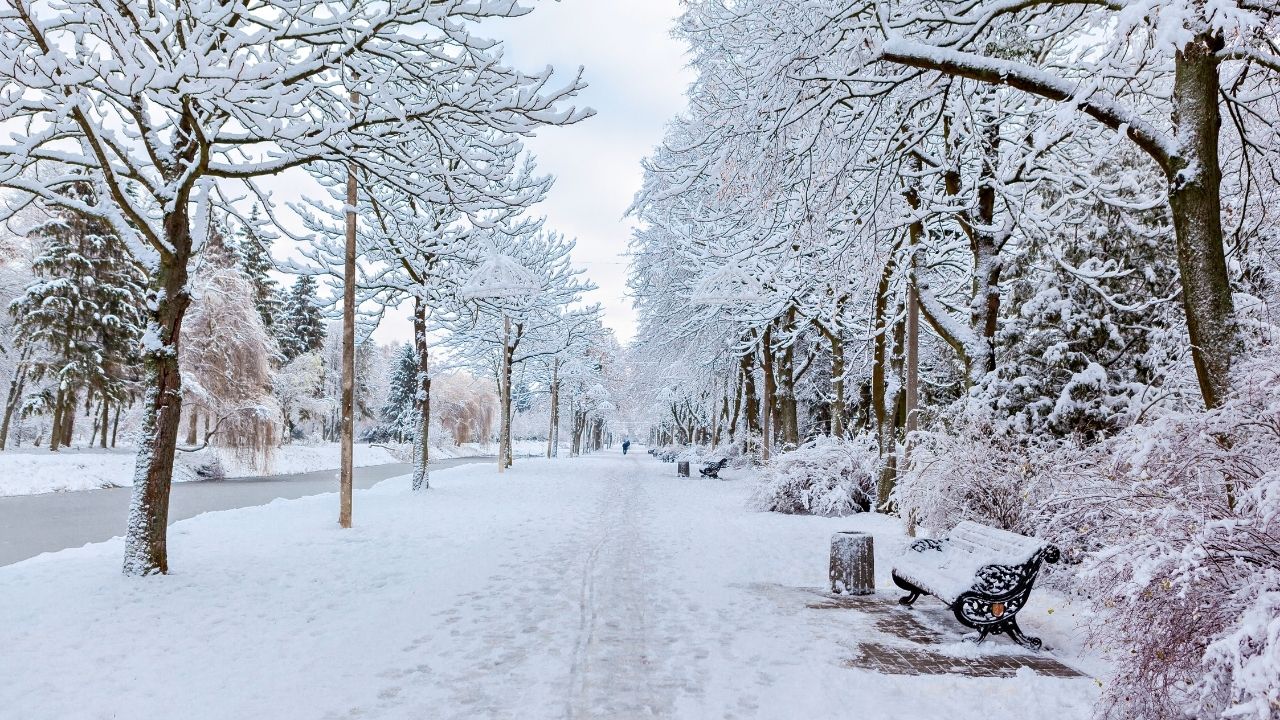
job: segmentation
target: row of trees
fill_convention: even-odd
[[[1225,598],[1264,616],[1280,565],[1256,544],[1280,541],[1272,509],[1278,481],[1267,445],[1276,419],[1274,387],[1260,368],[1273,367],[1280,185],[1279,17],[1271,5],[1252,1],[1133,4],[1040,0],[1000,2],[694,0],[679,21],[699,75],[661,147],[645,163],[645,183],[632,209],[639,222],[630,281],[642,320],[634,352],[661,441],[735,445],[762,460],[802,444],[805,459],[824,453],[848,474],[789,498],[769,497],[765,505],[813,512],[871,504],[938,532],[966,517],[1055,538],[1086,568],[1060,581],[1098,605],[1096,637],[1121,649],[1099,710],[1117,717],[1182,717],[1273,711],[1276,686],[1251,670],[1276,648],[1245,620],[1204,613]],[[1179,618],[1177,632],[1151,633],[1169,618]]]
[[[188,386],[183,370],[207,359],[270,370],[255,331],[198,349],[184,340],[189,325],[216,337],[232,312],[238,324],[289,331],[277,341],[286,369],[315,350],[314,323],[282,318],[275,308],[306,310],[309,279],[284,304],[267,286],[269,257],[262,238],[284,235],[310,248],[304,275],[339,277],[363,290],[359,303],[348,294],[343,338],[340,416],[350,429],[356,370],[354,304],[373,315],[407,298],[414,303],[419,416],[414,487],[426,488],[429,328],[467,322],[490,332],[495,309],[531,338],[504,345],[503,397],[510,397],[512,367],[520,344],[553,346],[548,316],[562,317],[584,287],[559,265],[532,265],[519,302],[451,303],[485,259],[520,252],[526,243],[564,244],[523,214],[545,193],[551,179],[537,175],[519,139],[540,127],[572,124],[591,115],[568,104],[583,85],[576,77],[557,87],[551,69],[530,75],[505,65],[499,45],[471,34],[479,23],[520,16],[528,10],[504,0],[457,2],[418,0],[337,7],[319,0],[254,3],[159,2],[141,6],[74,0],[52,8],[19,2],[0,15],[0,96],[18,100],[0,106],[0,126],[26,129],[0,142],[0,187],[13,192],[6,219],[31,207],[90,219],[129,252],[142,296],[138,321],[141,411],[139,455],[126,542],[125,573],[137,576],[167,571],[166,529],[169,491],[185,405],[198,395],[233,404],[246,424],[261,418],[248,394],[270,379],[259,371],[245,389]],[[270,198],[264,179],[307,175],[329,190],[330,197],[293,210],[304,232]],[[215,217],[242,228],[249,250],[234,271]],[[557,347],[577,348],[581,333],[565,332]],[[555,302],[538,303],[541,293],[555,293]],[[248,211],[256,198],[263,216]]]
[[[905,432],[962,398],[974,397],[1021,432],[1097,439],[1125,425],[1149,407],[1217,406],[1230,388],[1230,367],[1246,341],[1236,329],[1250,325],[1268,291],[1266,244],[1276,191],[1273,74],[1266,29],[1275,20],[1244,2],[1229,22],[1202,9],[1189,14],[1163,10],[1114,28],[1114,10],[1092,5],[967,3],[944,10],[908,3],[807,3],[803,14],[765,2],[697,2],[680,21],[699,73],[685,114],[646,166],[646,182],[632,210],[644,227],[636,236],[632,286],[640,299],[642,344],[653,348],[654,368],[675,362],[701,368],[699,390],[667,401],[670,430],[683,441],[744,432],[789,446],[815,434],[867,429],[879,436],[889,479]],[[1176,43],[1159,29],[1184,22]],[[1232,291],[1251,299],[1238,311]],[[1233,118],[1218,140],[1221,116]]]

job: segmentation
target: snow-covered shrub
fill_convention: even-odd
[[[751,501],[752,505],[761,510],[794,514],[810,514],[828,516],[839,516],[867,511],[871,506],[879,463],[878,454],[874,441],[868,435],[850,439],[821,436],[794,450],[777,455],[760,474]]]
[[[1107,445],[1110,462],[1073,488],[1062,488],[1050,504],[1057,535],[1076,535],[1096,549],[1086,559],[1080,579],[1081,589],[1099,605],[1093,641],[1116,661],[1114,678],[1104,691],[1099,713],[1106,718],[1275,718],[1280,710],[1280,460],[1280,364],[1273,359],[1248,365],[1237,375],[1238,394],[1216,410],[1165,417],[1148,426],[1131,428]]]
[[[973,421],[953,431],[942,430],[913,433],[911,467],[900,475],[893,498],[903,517],[913,517],[916,524],[941,533],[966,519],[1027,535],[1040,535],[1043,522],[1043,502],[1055,487],[1071,483],[1075,474],[1090,471],[1090,456],[1075,445],[1050,439],[1037,443],[983,421]]]
[[[219,450],[212,448],[207,448],[201,451],[193,453],[180,453],[175,465],[175,474],[180,476],[184,480],[221,480],[225,478],[227,473]]]

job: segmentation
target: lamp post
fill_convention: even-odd
[[[477,301],[515,300],[535,296],[541,291],[541,283],[535,274],[509,256],[494,253],[483,259],[459,293],[462,298]],[[501,305],[503,324],[502,358],[499,381],[501,417],[502,426],[500,430],[498,467],[501,474],[511,462],[511,386],[513,350],[511,343],[511,320],[505,304],[495,303]]]

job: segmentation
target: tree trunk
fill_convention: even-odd
[[[557,357],[553,362],[553,371],[550,386],[550,411],[547,453],[547,459],[556,457],[558,448],[557,438],[559,421],[559,369],[560,361]]]
[[[501,375],[499,384],[500,398],[500,422],[498,463],[500,474],[509,466],[509,454],[511,411],[511,365],[512,353],[510,340],[511,330],[511,325],[509,317],[504,316],[504,329],[501,367],[500,371]]]
[[[751,452],[750,444],[754,437],[760,436],[761,432],[760,417],[760,400],[757,394],[755,378],[755,356],[753,351],[742,356],[741,361],[743,405],[744,422],[746,430],[746,435],[744,451]]]
[[[878,488],[878,507],[883,512],[892,512],[891,496],[897,482],[898,464],[897,449],[898,432],[903,420],[904,398],[902,383],[905,334],[905,324],[900,322],[894,325],[894,345],[890,363],[890,372],[896,381],[886,389],[886,396],[883,403],[887,411],[887,416],[879,428],[879,443],[881,450],[882,464]],[[903,314],[903,306],[899,302],[893,316],[898,317]]]
[[[101,405],[101,423],[102,427],[100,439],[100,448],[105,450],[108,446],[108,427],[110,424],[110,403],[104,398]]]
[[[995,173],[999,160],[1000,123],[993,116],[983,129],[985,141],[983,146],[984,158],[977,195],[976,220],[973,225],[974,285],[970,321],[974,332],[981,340],[983,353],[971,360],[975,365],[971,372],[974,377],[984,377],[995,369],[995,336],[998,325],[1001,299],[1000,279],[1003,265],[995,231],[996,182]]]
[[[198,408],[193,405],[189,411],[189,416],[187,433],[185,442],[190,447],[194,447],[198,442]]]
[[[69,390],[64,400],[65,406],[62,416],[62,445],[69,448],[73,443],[73,434],[77,409],[77,398],[75,390]]]
[[[766,328],[762,338],[761,353],[764,384],[763,394],[764,406],[762,410],[762,445],[761,452],[763,461],[767,463],[770,459],[770,453],[772,445],[771,434],[773,430],[775,410],[775,387],[774,383],[771,332],[771,328]]]
[[[58,450],[61,440],[62,416],[65,410],[65,390],[60,384],[54,400],[53,413],[51,423],[49,449],[52,453]]]
[[[25,384],[28,372],[28,367],[26,361],[29,355],[29,350],[24,348],[18,364],[11,379],[3,417],[0,423],[0,452],[5,449],[10,430],[12,419],[21,401],[21,397],[25,389]]]
[[[115,449],[118,433],[118,429],[122,408],[120,404],[117,404],[112,425],[111,444],[111,448]]]
[[[1219,406],[1229,394],[1231,365],[1238,350],[1232,295],[1223,244],[1221,217],[1221,174],[1219,154],[1219,135],[1221,124],[1217,52],[1223,48],[1222,39],[1202,33],[1181,49],[1176,56],[1173,94],[1175,110],[1173,119],[1176,135],[1184,156],[1174,159],[1170,180],[1169,200],[1175,229],[1183,300],[1192,349],[1192,356],[1205,405],[1210,409]]]
[[[414,321],[414,334],[417,364],[415,404],[418,415],[418,431],[415,440],[412,488],[415,492],[426,491],[430,486],[428,465],[429,459],[430,401],[431,381],[429,373],[429,347],[427,333],[427,306],[421,298],[415,298]]]
[[[828,336],[832,354],[831,381],[831,398],[829,402],[829,412],[831,417],[830,434],[835,437],[843,437],[845,432],[845,423],[846,409],[844,397],[845,392],[844,381],[845,368],[844,343],[837,330]]]
[[[167,523],[173,466],[181,420],[181,380],[178,359],[182,321],[190,302],[187,268],[191,244],[185,200],[177,205],[178,211],[165,218],[167,244],[178,251],[164,257],[154,285],[148,295],[148,337],[153,339],[143,355],[145,382],[142,424],[138,437],[139,446],[125,546],[124,574],[138,576],[167,572]]]
[[[796,447],[799,443],[798,410],[795,392],[795,346],[793,341],[784,348],[775,364],[776,375],[775,382],[776,391],[778,395],[776,405],[778,415],[777,436],[784,447]],[[786,330],[790,335],[794,327],[795,309],[788,310]]]

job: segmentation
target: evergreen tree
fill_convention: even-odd
[[[77,401],[83,396],[86,406],[98,401],[104,440],[108,408],[126,401],[131,391],[128,368],[136,365],[144,311],[145,277],[121,240],[103,222],[68,209],[58,209],[51,220],[33,229],[30,235],[40,243],[40,251],[32,266],[38,280],[10,305],[19,344],[31,348],[29,367],[31,380],[53,379],[51,450],[70,443]],[[88,205],[95,205],[97,200],[88,182],[74,183],[65,192]]]
[[[274,266],[270,255],[271,239],[258,231],[261,224],[259,207],[255,205],[251,212],[248,223],[240,229],[238,240],[238,253],[241,266],[254,287],[254,302],[264,326],[275,335],[283,307],[277,282],[269,275]]]
[[[415,404],[417,377],[417,357],[412,344],[405,343],[394,359],[386,403],[382,409],[380,435],[401,442],[406,442],[413,439],[416,426],[416,411]]]
[[[277,328],[277,336],[286,362],[302,354],[319,350],[324,346],[325,328],[316,295],[316,282],[313,276],[303,275],[298,277],[284,302],[284,326]]]

